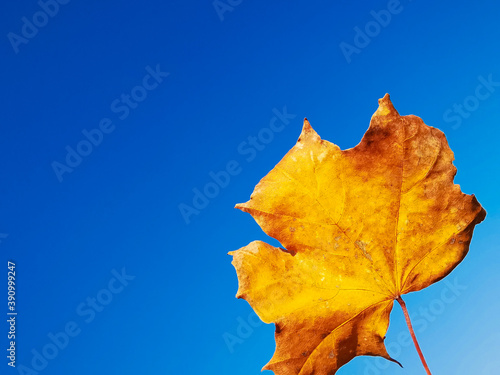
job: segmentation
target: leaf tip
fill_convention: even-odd
[[[303,126],[302,131],[299,137],[298,142],[309,140],[317,141],[320,140],[320,137],[312,127],[309,122],[307,118],[304,118]]]
[[[303,129],[302,131],[306,130],[308,131],[313,130],[310,124],[310,123],[307,118],[304,118],[303,125]]]
[[[386,93],[383,98],[382,98],[378,100],[379,106],[377,110],[374,115],[375,116],[399,116],[399,114],[395,108],[394,107],[390,98],[390,94]]]
[[[238,291],[235,296],[238,299],[242,299],[246,300],[246,298],[247,294],[242,292]]]
[[[246,207],[246,203],[239,203],[235,205],[234,208],[244,211],[244,210]]]
[[[393,359],[392,356],[389,360],[397,364],[402,368],[404,368],[402,364],[398,361],[395,359]]]

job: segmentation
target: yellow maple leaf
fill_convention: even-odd
[[[473,195],[465,195],[453,181],[456,171],[453,154],[442,131],[424,124],[417,116],[400,116],[391,103],[388,95],[384,96],[371,120],[370,126],[360,143],[352,149],[342,150],[336,145],[321,139],[306,119],[298,142],[271,171],[258,183],[249,201],[235,207],[251,214],[265,232],[279,241],[286,249],[276,248],[259,240],[231,253],[239,282],[237,297],[247,300],[261,319],[276,326],[276,352],[264,369],[272,370],[278,375],[300,374],[331,375],[357,355],[380,356],[394,361],[386,351],[384,341],[394,300],[398,300],[407,314],[401,295],[420,290],[448,275],[465,256],[468,251],[474,227],[485,218],[486,213]]]

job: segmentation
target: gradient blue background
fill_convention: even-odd
[[[415,114],[444,131],[456,156],[457,180],[465,193],[474,193],[488,212],[487,220],[477,227],[469,255],[447,279],[465,286],[454,302],[439,305],[446,281],[405,297],[411,314],[417,315],[420,308],[443,306],[417,335],[433,374],[498,374],[499,265],[498,140],[500,133],[500,86],[457,126],[443,117],[447,110],[474,94],[480,76],[500,81],[499,17],[500,2],[401,1],[402,10],[348,64],[338,45],[342,42],[353,44],[355,26],[362,28],[374,18],[369,11],[387,9],[388,1],[243,1],[220,18],[210,1],[85,1],[72,1],[60,7],[58,14],[15,54],[6,34],[20,34],[24,16],[30,19],[40,8],[34,0],[26,2],[4,2],[1,7],[0,215],[0,297],[1,311],[7,311],[7,259],[17,262],[17,365],[31,366],[32,350],[41,351],[49,341],[47,334],[62,331],[67,323],[74,320],[82,330],[39,374],[257,374],[274,353],[273,325],[259,325],[237,344],[229,348],[223,336],[238,334],[238,327],[253,311],[245,301],[234,299],[238,280],[227,253],[257,239],[270,241],[249,215],[233,209],[235,203],[247,201],[255,185],[294,144],[306,116],[320,135],[346,149],[358,144],[380,99],[387,91],[400,114]],[[96,128],[103,117],[110,117],[117,127],[60,183],[51,166],[52,161],[64,162],[67,146],[75,147],[83,139],[82,130]],[[194,188],[202,189],[211,179],[208,173],[223,170],[231,159],[238,161],[242,171],[187,225],[178,209],[180,203],[191,204]],[[391,364],[380,370],[376,358],[358,357],[337,374],[424,374],[413,345],[388,349],[406,368]],[[124,121],[110,110],[110,103],[142,82],[147,65],[171,73]],[[88,324],[75,308],[107,287],[115,268],[136,277]],[[250,136],[256,136],[283,107],[296,116],[250,163],[237,147]],[[400,307],[395,305],[386,342],[397,341],[399,332],[407,331]],[[1,355],[1,374],[18,374]],[[7,324],[2,317],[1,352],[5,354]]]

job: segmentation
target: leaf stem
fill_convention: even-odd
[[[406,322],[408,326],[411,336],[422,363],[428,375],[432,375],[429,369],[424,357],[417,340],[415,333],[413,329],[408,311],[405,303],[401,297],[400,295],[397,299],[396,299],[401,306],[405,317]]]

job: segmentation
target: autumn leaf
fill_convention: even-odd
[[[231,253],[239,282],[237,297],[247,300],[261,319],[267,323],[275,323],[276,352],[264,369],[273,370],[276,375],[301,374],[330,375],[358,355],[380,356],[394,361],[386,351],[384,341],[394,300],[398,300],[406,310],[400,295],[421,290],[448,275],[467,254],[474,227],[485,218],[486,213],[473,195],[465,195],[453,181],[457,168],[452,164],[454,156],[443,133],[437,129],[426,125],[418,116],[399,116],[387,95],[382,99],[361,142],[354,148],[342,150],[336,145],[321,139],[306,119],[298,142],[271,171],[258,183],[249,201],[235,207],[251,214],[264,232],[278,240],[286,249],[276,248],[258,240]]]

